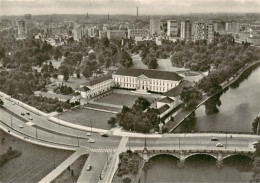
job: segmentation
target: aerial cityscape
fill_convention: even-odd
[[[145,183],[234,182],[260,182],[260,29],[260,0],[167,0],[163,1],[151,0],[38,0],[1,0],[0,6],[0,182],[39,183]]]

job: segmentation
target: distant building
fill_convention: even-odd
[[[31,14],[24,14],[25,21],[26,20],[28,21],[31,20],[32,16]]]
[[[199,40],[206,40],[210,42],[214,40],[214,24],[212,23],[196,22],[195,21],[194,28],[194,41]]]
[[[107,30],[107,38],[110,39],[121,39],[126,37],[126,31],[124,30]]]
[[[123,68],[115,72],[112,76],[116,86],[123,88],[129,89],[138,90],[142,92],[146,92],[148,91],[162,93],[167,91],[177,86],[182,79],[183,78],[176,73],[174,72],[167,72],[163,71],[151,70],[127,68]]]
[[[140,37],[145,38],[149,36],[149,30],[147,29],[128,29],[128,36],[129,40],[131,38]]]
[[[81,27],[75,27],[72,31],[73,39],[76,41],[80,41],[82,39],[83,35],[83,27],[79,26]]]
[[[248,42],[256,46],[259,46],[260,44],[260,22],[253,22],[255,23],[251,23],[250,26],[250,34],[248,40],[247,38],[247,42]]]
[[[88,37],[95,37],[95,28],[93,27],[89,28],[88,29],[88,35],[87,33]]]
[[[150,34],[152,35],[156,35],[154,34],[159,35],[161,33],[160,24],[160,18],[151,18],[150,21]]]
[[[191,22],[188,20],[184,21],[182,21],[181,24],[181,39],[186,40],[191,40],[192,36],[191,38],[192,34],[191,36],[192,27]]]
[[[99,31],[99,39],[106,38],[107,38],[107,31],[105,30],[101,31]]]
[[[207,23],[205,26],[205,31],[204,36],[205,34],[205,39],[210,42],[212,42],[214,39],[214,24],[212,23]]]
[[[177,37],[178,35],[178,22],[175,20],[168,20],[167,23],[167,36],[172,37]]]
[[[195,22],[194,25],[194,41],[199,40],[201,40],[205,39],[205,23],[203,22]]]
[[[26,21],[22,20],[18,21],[17,22],[18,34],[18,38],[22,38],[26,37],[27,33],[27,28]]]

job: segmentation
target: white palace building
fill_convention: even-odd
[[[174,72],[161,71],[153,70],[138,69],[128,68],[122,68],[124,69],[120,69],[113,74],[112,77],[115,84],[115,86],[117,86],[121,88],[130,89],[134,89],[138,91],[145,92],[152,92],[163,93],[177,86],[183,78],[176,73]]]
[[[120,88],[135,90],[142,93],[149,92],[164,93],[169,90],[179,85],[183,78],[174,72],[161,71],[153,70],[138,69],[128,68],[123,68],[116,71],[112,76],[108,75],[88,81],[80,86],[81,87],[75,91],[79,92],[83,98],[89,99],[105,92],[109,90],[114,86]]]

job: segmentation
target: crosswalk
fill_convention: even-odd
[[[92,152],[115,152],[115,150],[113,149],[91,149]]]

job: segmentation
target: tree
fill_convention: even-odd
[[[252,179],[250,182],[256,183],[260,182],[260,140],[255,146],[256,149],[253,163],[253,173],[254,171]]]
[[[192,87],[184,87],[182,91],[180,96],[182,101],[183,101],[185,109],[186,108],[191,108],[195,107],[202,98],[202,95],[200,91],[195,88],[196,87],[190,86]]]
[[[257,116],[252,123],[252,129],[254,133],[255,134],[259,133],[257,131],[258,125],[260,121],[260,117],[258,116]]]
[[[0,107],[3,106],[4,102],[0,99]]]
[[[66,65],[61,65],[59,69],[60,69],[61,73],[64,77],[63,78],[64,81],[68,81],[69,77],[69,67]]]
[[[138,97],[138,98],[135,102],[133,106],[133,109],[136,111],[142,111],[148,108],[151,104],[147,99],[142,97]]]
[[[117,122],[115,117],[111,117],[108,121],[107,123],[112,127],[114,127],[116,123]]]

